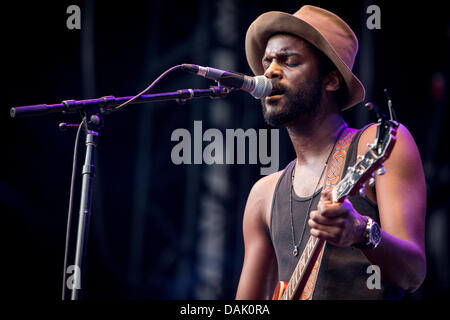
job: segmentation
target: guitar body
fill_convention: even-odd
[[[273,294],[272,300],[282,300],[282,297],[288,284],[288,283],[283,281],[279,281],[277,285]]]

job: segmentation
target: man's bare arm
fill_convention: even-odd
[[[236,299],[269,299],[275,287],[277,276],[277,263],[275,253],[270,239],[269,228],[270,211],[274,189],[280,173],[275,174],[262,178],[255,184],[250,192],[245,209],[243,221],[243,230],[245,250],[245,256],[239,284],[236,295]]]
[[[382,276],[385,280],[406,290],[414,291],[419,287],[425,278],[426,270],[425,245],[424,236],[425,232],[426,192],[424,173],[419,152],[412,136],[404,126],[399,125],[396,144],[389,159],[385,162],[386,174],[376,177],[376,194],[380,217],[382,232],[382,240],[379,246],[374,250],[363,250],[364,254],[373,264],[377,264],[380,268]]]

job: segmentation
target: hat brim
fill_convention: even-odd
[[[321,33],[308,23],[294,16],[283,12],[274,11],[261,14],[250,26],[246,35],[245,47],[247,59],[250,67],[256,76],[264,73],[262,62],[262,58],[264,54],[266,45],[270,37],[277,33],[287,33],[298,36],[311,43],[325,54],[335,65],[338,70],[341,74],[347,86],[348,94],[346,103],[342,106],[341,110],[347,109],[364,100],[365,96],[365,91],[364,87],[360,81],[352,72],[349,68],[341,59],[326,39],[322,35]]]

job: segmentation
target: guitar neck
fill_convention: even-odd
[[[320,253],[326,241],[317,238],[311,235],[299,260],[288,284],[283,293],[282,300],[298,300],[305,286],[309,276]]]

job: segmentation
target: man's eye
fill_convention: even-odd
[[[268,59],[263,59],[262,63],[263,67],[267,68],[270,64],[270,60]]]
[[[289,67],[294,67],[299,65],[299,63],[295,61],[287,60],[289,61],[285,61],[285,65]]]

